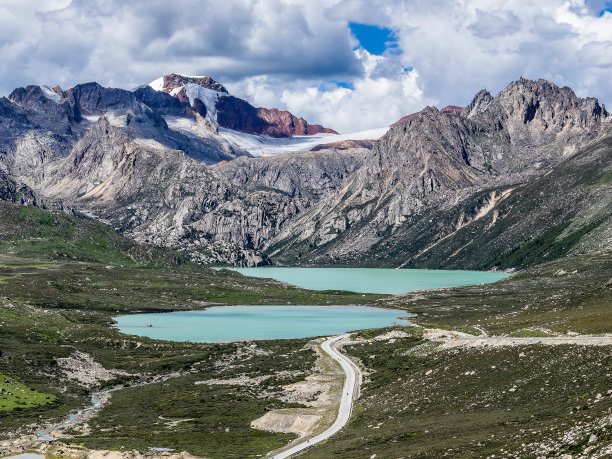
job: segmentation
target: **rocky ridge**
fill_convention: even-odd
[[[170,94],[183,102],[188,103],[202,116],[207,116],[211,121],[219,126],[251,134],[265,134],[275,137],[290,137],[296,135],[312,135],[322,133],[338,134],[333,130],[316,124],[312,125],[302,118],[297,117],[289,112],[253,106],[245,100],[230,95],[224,86],[207,76],[187,76],[176,74],[170,74],[152,82],[148,85],[155,90]]]
[[[459,116],[428,107],[405,122],[394,126],[379,140],[363,166],[349,178],[343,187],[328,195],[284,229],[271,244],[270,256],[292,263],[343,264],[384,263],[396,266],[424,266],[418,257],[420,251],[453,236],[455,231],[492,210],[519,186],[550,172],[579,149],[602,137],[610,127],[610,116],[595,98],[580,99],[568,88],[560,88],[544,80],[534,81],[522,79],[511,84],[494,98],[482,90]],[[453,262],[455,267],[471,267],[476,260],[460,257]],[[462,205],[470,207],[469,213],[453,216],[453,225],[449,224],[453,210]],[[414,245],[409,228],[420,227],[421,242]],[[550,229],[551,221],[537,221],[542,230]],[[499,238],[507,237],[498,224],[495,229]],[[530,235],[522,234],[527,240],[539,234],[537,229]],[[386,242],[391,241],[395,252],[390,253]],[[445,260],[435,259],[443,266]],[[603,158],[609,154],[604,148]],[[431,262],[428,266],[441,266]]]
[[[249,154],[231,145],[218,134],[217,125],[204,103],[200,106],[187,96],[183,100],[180,94],[185,84],[198,85],[197,91],[226,92],[225,88],[208,77],[189,78],[175,75],[163,78],[169,92],[179,89],[174,95],[145,86],[132,91],[102,87],[96,83],[78,85],[65,91],[60,88],[35,85],[16,89],[6,98],[0,99],[0,199],[36,205],[44,201],[64,203],[64,208],[72,207],[80,213],[107,223],[135,239],[170,246],[190,253],[191,258],[199,261],[254,265],[267,262],[260,248],[284,223],[308,204],[304,199],[292,200],[283,190],[265,190],[260,187],[253,193],[229,182],[225,176],[206,167]],[[348,159],[341,164],[344,176],[355,169]]]

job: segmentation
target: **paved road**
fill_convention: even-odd
[[[339,431],[349,420],[353,404],[353,396],[357,385],[359,369],[355,366],[343,355],[332,346],[349,335],[341,335],[326,340],[321,346],[324,351],[340,364],[346,375],[338,416],[332,426],[320,434],[294,446],[272,457],[272,459],[282,459],[291,457],[309,448],[315,444],[327,439]]]

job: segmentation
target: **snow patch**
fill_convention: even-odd
[[[189,137],[193,138],[208,139],[217,135],[211,130],[211,128],[204,125],[198,124],[195,120],[183,117],[171,116],[165,115],[164,119],[169,128]]]
[[[188,130],[192,128],[196,124],[195,120],[183,117],[166,115],[164,118],[169,128],[175,130]]]
[[[94,123],[98,121],[100,117],[99,115],[82,115],[82,118],[92,123]]]
[[[52,88],[46,85],[38,85],[38,86],[42,91],[46,98],[47,98],[57,103],[60,103],[61,99],[60,95],[55,92]]]
[[[113,113],[109,112],[105,114],[105,115],[107,119],[112,126],[119,127],[126,127],[127,125],[127,115],[117,115]]]
[[[189,83],[187,84],[173,89],[170,93],[170,95],[175,96],[182,90],[184,89],[190,104],[193,107],[195,99],[199,99],[206,106],[206,118],[216,123],[216,104],[219,98],[220,97],[228,95],[226,94],[212,90],[193,83]]]
[[[288,138],[274,138],[267,135],[259,135],[249,134],[225,128],[219,127],[219,133],[232,144],[248,151],[251,155],[260,157],[265,156],[276,156],[281,154],[288,153],[307,151],[320,144],[328,144],[348,140],[375,140],[380,138],[388,131],[389,127],[380,128],[344,134],[332,134],[324,133],[307,136],[296,136]]]
[[[196,84],[191,83],[186,85],[185,90],[192,106],[196,98],[201,100],[206,105],[207,115],[212,120],[216,121],[216,104],[219,98],[223,93],[218,92],[201,86]]]
[[[156,79],[149,83],[148,86],[157,91],[163,91],[164,80],[164,76],[160,78]]]

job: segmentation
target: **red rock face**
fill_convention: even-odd
[[[441,114],[442,113],[453,115],[460,115],[463,109],[463,107],[448,105],[440,110]],[[399,125],[405,123],[417,115],[422,112],[417,112],[412,114],[404,116],[390,126]]]
[[[365,148],[371,150],[374,146],[375,140],[345,140],[326,144],[319,144],[309,150],[312,151],[319,151],[328,149],[343,150],[351,149],[356,148]]]
[[[220,126],[252,134],[265,134],[275,137],[289,137],[295,135],[311,135],[321,133],[338,133],[334,130],[318,125],[310,125],[305,119],[296,117],[287,111],[280,111],[276,109],[256,108],[245,101],[232,96],[220,97],[217,103],[217,121]]]
[[[257,108],[257,117],[263,120],[269,127],[262,133],[277,137],[284,137],[296,135],[312,135],[320,133],[327,133],[338,134],[333,130],[317,124],[311,126],[305,119],[296,117],[288,111],[280,111],[276,109]]]
[[[445,113],[455,115],[460,115],[463,109],[463,107],[449,105],[440,110],[441,113]]]
[[[402,124],[407,122],[414,117],[420,113],[421,112],[417,112],[412,114],[404,116],[390,126],[394,126]]]

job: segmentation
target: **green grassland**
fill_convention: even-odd
[[[612,332],[612,252],[596,255],[579,255],[549,262],[515,274],[509,278],[491,284],[424,292],[415,292],[405,295],[381,300],[382,304],[392,307],[399,307],[418,314],[417,322],[442,327],[449,327],[461,331],[461,327],[481,327],[489,333],[498,335],[516,333],[529,328],[543,328],[555,333],[577,332],[583,334],[599,334]]]
[[[121,384],[126,388],[113,393],[111,401],[90,424],[91,432],[84,437],[76,427],[68,429],[66,441],[94,448],[118,449],[125,447],[147,451],[149,447],[167,447],[213,457],[228,457],[239,451],[239,458],[262,454],[286,444],[294,435],[263,432],[250,428],[250,422],[269,410],[294,406],[279,399],[282,386],[301,380],[313,370],[317,354],[305,346],[306,340],[269,341],[257,343],[257,353],[242,343],[216,344],[175,343],[125,335],[110,327],[116,314],[197,309],[223,304],[362,304],[380,299],[381,295],[366,295],[343,292],[318,292],[295,288],[271,280],[247,278],[235,272],[213,270],[190,263],[174,251],[133,243],[100,224],[57,213],[0,203],[0,277],[0,367],[8,380],[23,383],[33,401],[40,392],[45,402],[19,407],[6,403],[0,414],[0,440],[21,433],[33,432],[34,426],[60,422],[70,412],[88,405],[92,391]],[[105,368],[124,372],[90,386],[69,377],[57,361],[83,352]],[[230,378],[238,375],[251,378],[264,377],[258,385],[245,387],[233,385],[195,385],[196,381],[218,378]]]
[[[143,386],[127,388],[116,393],[111,401],[90,424],[91,430],[85,435],[77,435],[68,441],[96,449],[116,449],[121,446],[146,451],[148,447],[166,447],[206,457],[249,457],[281,447],[293,439],[294,435],[272,433],[251,429],[250,422],[271,410],[299,406],[278,400],[275,395],[283,385],[300,381],[313,365],[315,356],[312,351],[304,349],[305,340],[293,340],[286,342],[262,342],[257,345],[257,354],[250,345],[232,345],[233,350],[249,354],[250,358],[233,360],[231,365],[221,368],[210,363],[219,362],[219,354],[215,353],[205,360],[193,363],[189,371],[168,381]],[[238,375],[252,377],[267,375],[271,377],[259,384],[238,385],[200,384],[209,379],[227,379]],[[295,372],[295,376],[276,376],[275,371]],[[236,352],[225,356],[235,358]],[[262,396],[263,391],[270,395]]]
[[[19,410],[53,403],[56,398],[52,395],[38,392],[0,373],[0,411],[4,411]]]

